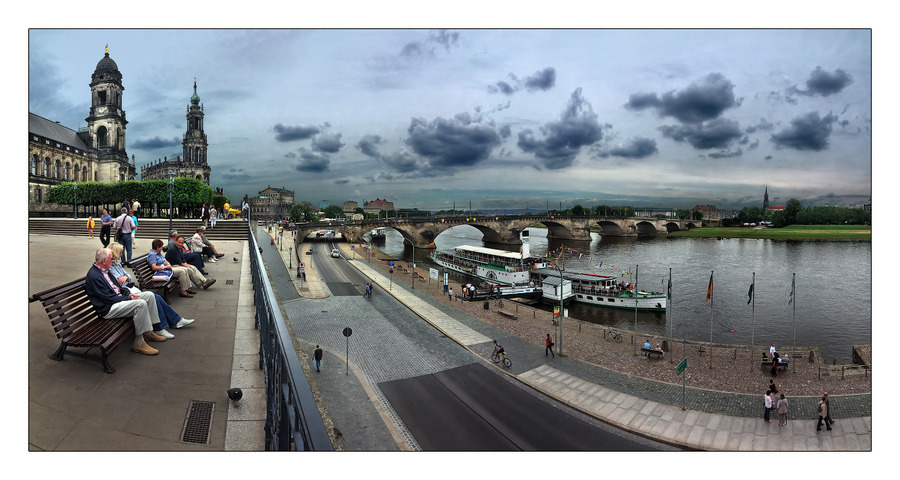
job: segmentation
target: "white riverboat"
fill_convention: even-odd
[[[607,275],[588,273],[562,271],[563,278],[572,282],[572,290],[575,301],[598,306],[664,312],[666,308],[667,295],[663,292],[653,292],[640,290],[634,291],[633,285],[621,282],[617,282],[616,277]],[[531,272],[532,278],[536,284],[542,284],[545,279],[552,278],[558,283],[559,271],[555,268],[539,268]]]
[[[455,249],[453,253],[434,252],[431,257],[434,262],[445,268],[479,278],[493,284],[503,286],[527,286],[531,283],[530,273],[533,268],[542,268],[546,266],[541,260],[531,257],[526,251],[520,252],[512,252],[484,247],[472,246],[460,246]]]

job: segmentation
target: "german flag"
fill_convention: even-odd
[[[713,275],[711,272],[711,274],[707,291],[706,297],[706,301],[708,301],[711,299],[714,286],[713,279]]]

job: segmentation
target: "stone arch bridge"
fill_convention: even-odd
[[[669,232],[690,229],[700,226],[696,220],[668,219],[629,217],[610,217],[508,216],[475,215],[467,217],[427,217],[404,219],[385,219],[332,222],[316,222],[298,225],[297,238],[301,239],[320,230],[332,230],[343,235],[349,242],[361,242],[364,234],[376,228],[393,228],[418,248],[433,248],[434,239],[448,229],[462,225],[472,226],[482,233],[486,242],[512,245],[521,245],[520,232],[540,222],[548,229],[548,238],[584,240],[590,240],[591,230],[599,231],[601,235],[624,237],[665,234]]]

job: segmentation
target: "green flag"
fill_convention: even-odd
[[[754,290],[754,284],[752,283],[749,288],[748,293],[748,304],[750,304],[752,302]]]

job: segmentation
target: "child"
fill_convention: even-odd
[[[89,234],[89,238],[93,239],[93,231],[95,224],[95,223],[92,217],[89,217],[88,221],[87,222],[87,227]]]

